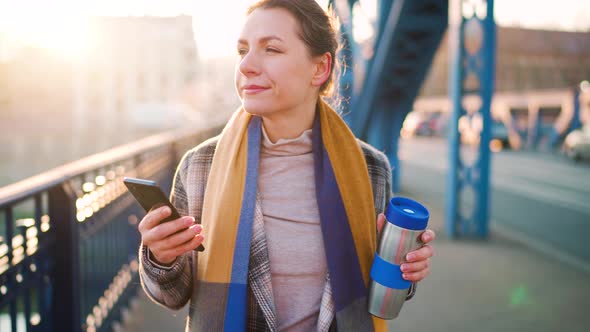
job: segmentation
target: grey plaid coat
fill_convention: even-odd
[[[276,331],[277,327],[274,303],[271,286],[271,274],[261,208],[260,200],[257,196],[253,229],[248,278],[248,331]],[[192,298],[196,295],[197,290],[194,286],[197,254],[191,252],[178,257],[171,267],[161,267],[149,259],[149,251],[142,245],[140,249],[140,275],[143,288],[153,301],[171,309],[180,309]],[[189,215],[195,217],[197,223],[200,223],[204,193],[217,142],[219,137],[214,137],[204,142],[186,153],[177,169],[170,199],[181,215]],[[359,144],[364,154],[367,163],[373,191],[375,210],[375,217],[386,209],[386,204],[392,196],[391,175],[391,167],[385,155],[369,145],[359,140]],[[334,317],[335,311],[330,284],[327,281],[322,298],[317,331],[337,331]],[[195,320],[208,318],[200,317],[191,302],[186,331],[196,330]],[[412,287],[408,299],[413,295],[414,287]],[[330,280],[327,274],[326,281]]]

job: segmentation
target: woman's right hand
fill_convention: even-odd
[[[198,247],[203,241],[203,237],[201,233],[202,227],[198,224],[194,224],[195,221],[193,217],[187,216],[163,223],[160,222],[170,215],[171,211],[169,207],[165,206],[153,210],[146,214],[139,224],[138,229],[141,235],[142,244],[147,247],[157,262],[164,265],[171,265],[177,257]]]

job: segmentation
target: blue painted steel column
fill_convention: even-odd
[[[382,35],[386,25],[393,2],[393,0],[378,0],[378,15],[377,30],[378,36],[377,34],[377,39],[378,41],[381,35]]]
[[[377,103],[375,106],[375,111],[369,125],[370,127],[366,137],[366,141],[379,150],[385,153],[389,161],[392,168],[392,189],[394,193],[400,193],[400,165],[398,156],[399,134],[406,113],[396,112],[391,112],[388,103]]]
[[[573,114],[570,122],[568,127],[564,131],[560,132],[553,126],[548,142],[548,147],[554,148],[558,146],[559,140],[562,137],[564,137],[572,131],[578,129],[582,126],[580,112],[580,99],[581,91],[584,83],[582,83],[580,87],[581,88],[575,87],[572,92],[573,98]]]
[[[576,88],[574,92],[574,113],[570,125],[569,129],[570,131],[575,130],[581,127],[582,125],[580,118],[581,118],[580,113],[580,90]]]
[[[399,193],[401,189],[400,175],[401,169],[398,156],[399,134],[404,119],[406,114],[394,113],[385,105],[379,105],[380,109],[377,112],[369,125],[370,127],[367,138],[368,142],[386,154],[392,168],[392,192]],[[393,0],[378,0],[378,6],[377,34],[376,38],[377,42],[375,49],[379,45],[378,43],[383,35],[391,10],[393,4]],[[374,61],[370,61],[368,65],[367,72],[371,72],[371,67]]]
[[[448,187],[447,200],[446,229],[449,237],[471,237],[486,238],[488,234],[489,212],[489,195],[490,155],[489,144],[491,132],[491,118],[490,109],[494,86],[495,58],[495,25],[493,13],[494,0],[454,0],[451,12],[451,34],[449,39],[452,52],[450,91],[453,108],[449,132],[450,138]]]
[[[538,105],[535,105],[534,111],[532,111],[529,105],[528,112],[528,125],[529,123],[527,141],[525,145],[527,149],[532,150],[536,150],[538,140],[540,135],[540,110]]]

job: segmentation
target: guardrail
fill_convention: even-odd
[[[170,188],[176,166],[185,151],[221,131],[218,125],[213,127],[163,133],[74,162],[0,189],[0,328],[1,332],[40,331],[79,332],[111,331],[113,322],[121,319],[121,309],[126,307],[139,286],[137,252],[140,239],[136,226],[144,213],[124,187],[122,176],[129,176],[153,179],[166,191]]]

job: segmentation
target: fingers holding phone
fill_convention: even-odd
[[[148,213],[140,225],[141,228],[142,238],[147,235],[149,244],[152,239],[157,239],[157,243],[150,246],[150,253],[154,245],[158,248],[163,233],[165,237],[180,231],[181,229],[188,228],[195,222],[193,218],[191,222],[185,221],[187,227],[182,228],[182,224],[176,223],[173,225],[161,228],[156,226],[172,221],[181,219],[181,216],[174,206],[155,181],[151,180],[127,177],[124,177],[123,182],[137,201],[144,209]],[[162,248],[165,249],[170,249],[172,242],[175,248],[180,243],[171,241],[177,241],[184,240],[187,235],[169,240],[169,245]],[[206,248],[201,244],[194,251],[202,251]],[[145,230],[156,229],[157,233],[153,234]],[[192,243],[186,243],[185,246],[192,246]],[[195,232],[200,228],[191,228]],[[174,248],[173,253],[181,249]],[[196,238],[190,240],[196,242]],[[168,208],[159,209],[163,206]],[[185,253],[183,249],[181,253]]]
[[[203,241],[203,237],[201,233],[202,226],[198,224],[194,224],[194,218],[190,217],[183,217],[172,220],[168,222],[162,223],[163,220],[170,216],[171,212],[169,207],[165,206],[150,211],[141,221],[138,228],[141,235],[143,245],[147,246],[157,262],[166,265],[173,263],[176,258],[184,253],[195,249],[200,246]]]

